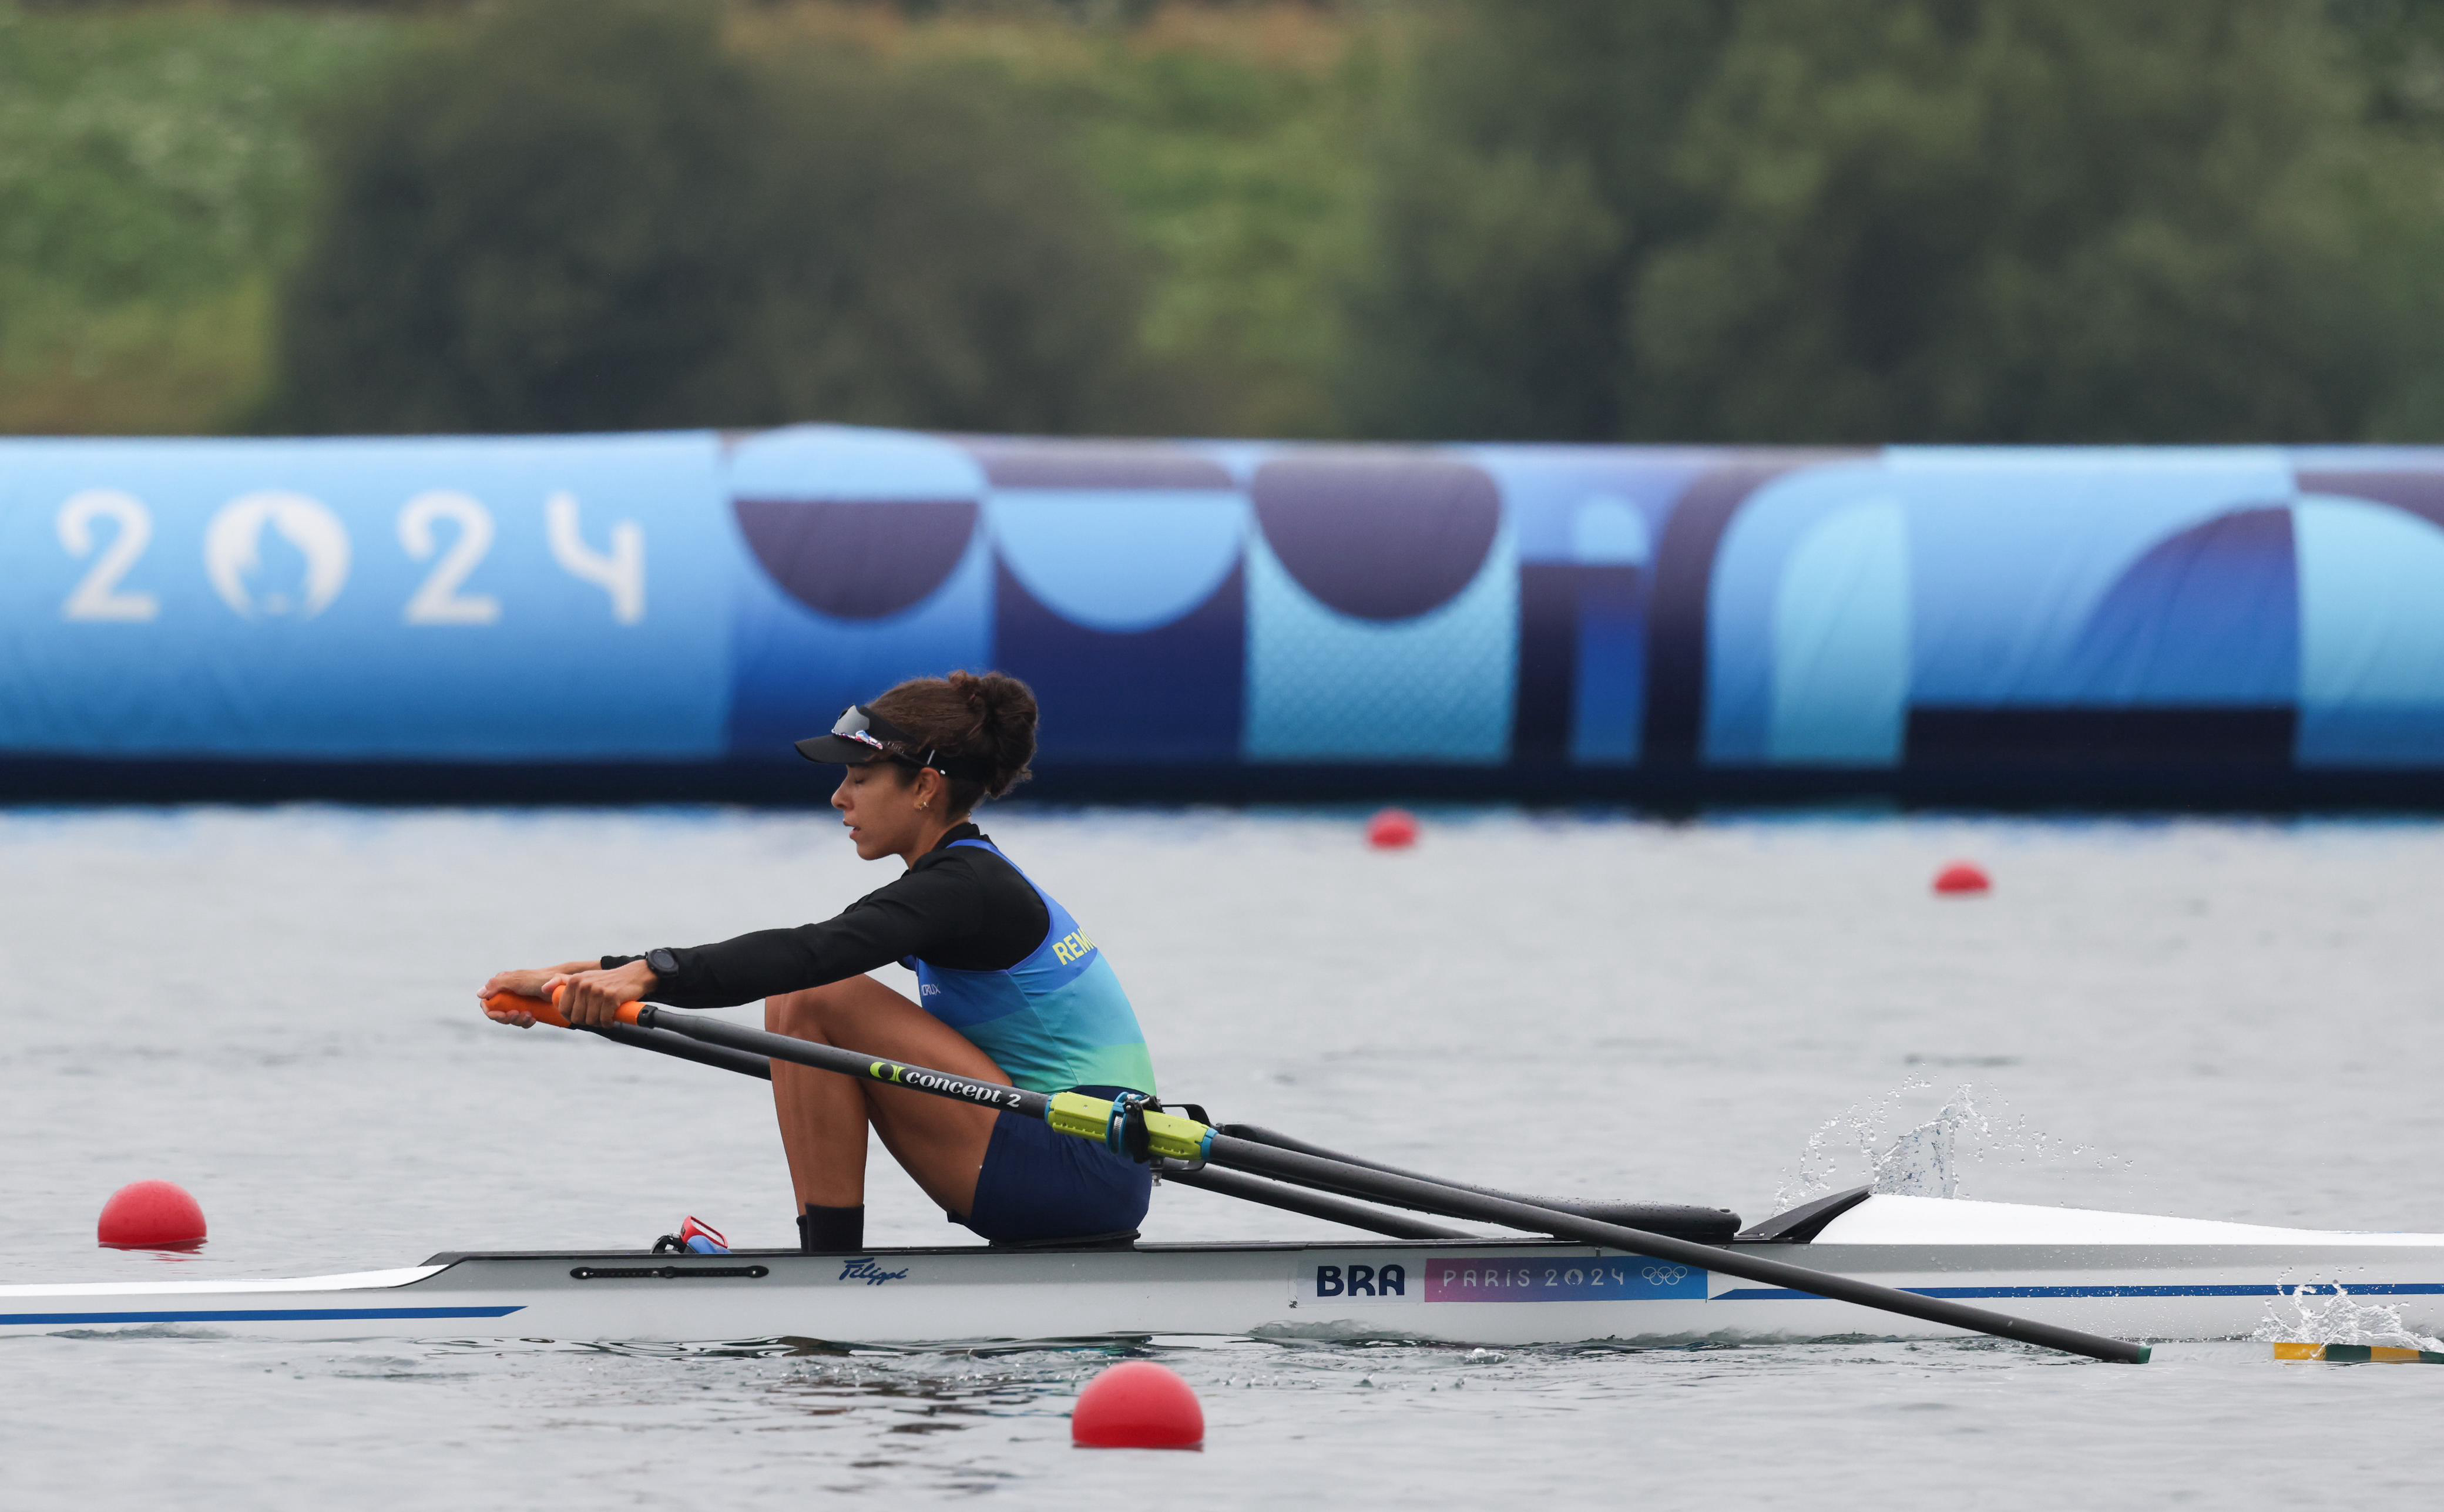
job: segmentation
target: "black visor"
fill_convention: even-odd
[[[990,782],[993,774],[991,763],[926,749],[919,755],[915,738],[861,704],[846,709],[828,734],[795,741],[795,749],[807,760],[824,764],[861,765],[878,759],[894,761],[918,769],[931,768],[949,778]]]

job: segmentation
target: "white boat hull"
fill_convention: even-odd
[[[1554,1241],[1364,1241],[1345,1244],[1157,1245],[1094,1250],[898,1249],[849,1257],[759,1251],[710,1257],[589,1253],[446,1256],[409,1269],[298,1280],[0,1286],[0,1334],[176,1329],[321,1340],[389,1337],[679,1342],[797,1338],[886,1345],[1207,1335],[1398,1337],[1494,1346],[1611,1340],[1635,1344],[1959,1337],[1959,1331],[1651,1259]],[[2244,1337],[2290,1307],[2289,1293],[2385,1304],[2414,1332],[2444,1334],[2444,1235],[2320,1232],[2053,1208],[1878,1196],[1842,1214],[1810,1244],[1731,1246],[1824,1270],[1963,1300],[1991,1310],[2122,1337],[2161,1340]]]

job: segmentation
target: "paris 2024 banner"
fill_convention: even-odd
[[[1043,788],[1065,797],[1262,798],[1417,792],[1492,800],[1737,801],[1856,795],[1945,802],[2444,802],[2444,451],[2360,449],[1889,449],[1860,451],[1068,441],[968,437],[810,426],[760,433],[522,438],[0,442],[0,797],[822,797],[827,787],[787,746],[901,677],[991,666],[1028,680],[1044,703]]]

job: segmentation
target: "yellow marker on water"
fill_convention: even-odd
[[[2278,1342],[2273,1345],[2273,1357],[2278,1360],[2317,1361],[2331,1363],[2413,1363],[2444,1364],[2444,1353],[2401,1347],[2295,1342]]]

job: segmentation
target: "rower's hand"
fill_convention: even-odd
[[[615,1023],[620,1006],[646,998],[657,982],[655,974],[641,960],[610,970],[596,969],[553,976],[546,981],[539,995],[555,1001],[564,1018],[573,1026],[597,1026]]]
[[[502,971],[491,978],[479,989],[478,999],[487,1016],[495,1022],[519,1027],[531,1027],[537,1021],[531,1013],[519,1010],[496,1008],[490,1000],[497,995],[506,994],[517,997],[548,1000],[549,992],[546,984],[560,974],[563,968],[547,968]]]

